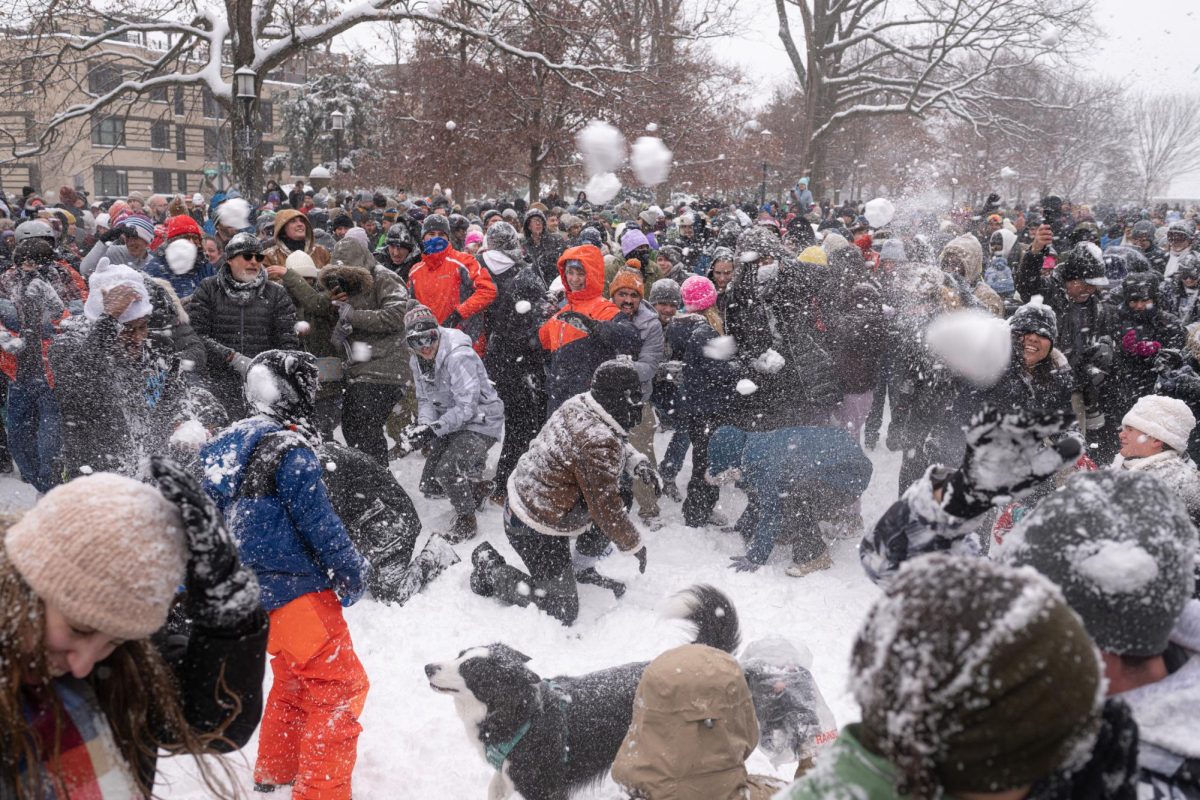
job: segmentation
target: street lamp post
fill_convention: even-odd
[[[251,116],[256,95],[255,87],[256,77],[255,71],[246,65],[234,71],[235,87],[235,96],[241,102],[243,118],[243,133],[241,145],[243,154],[240,180],[242,193],[246,194],[250,193],[253,176],[252,160],[254,156],[252,121]]]
[[[760,192],[760,200],[759,205],[760,209],[765,205],[766,201],[768,174],[768,162],[764,160],[762,163],[762,180]],[[762,150],[766,156],[767,145],[770,140],[771,132],[767,129],[762,129],[760,135],[763,145]]]
[[[331,124],[335,138],[335,172],[339,172],[342,170],[341,159],[341,151],[342,139],[344,128],[344,113],[339,110],[334,110],[331,115]]]

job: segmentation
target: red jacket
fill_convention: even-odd
[[[588,336],[587,334],[559,319],[564,312],[576,312],[599,321],[612,320],[619,312],[617,306],[603,297],[604,281],[604,261],[599,249],[591,245],[582,245],[565,250],[558,260],[558,270],[566,295],[567,303],[539,329],[539,339],[546,350],[555,352],[565,345]],[[584,265],[586,276],[585,287],[581,290],[573,292],[569,289],[563,264],[571,260],[578,260]]]
[[[481,267],[472,255],[452,249],[436,254],[425,254],[409,273],[408,288],[410,296],[432,310],[439,324],[453,311],[457,311],[463,322],[459,327],[474,339],[482,340],[484,316],[480,313],[488,308],[497,296],[497,290],[489,272]],[[481,350],[478,341],[475,349]]]

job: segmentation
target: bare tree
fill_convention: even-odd
[[[1005,103],[1030,99],[986,83],[986,79],[1053,57],[1065,57],[1086,37],[1093,0],[1066,0],[1054,4],[1038,0],[914,0],[901,12],[886,0],[775,0],[780,36],[803,91],[802,140],[806,145],[800,162],[810,171],[815,186],[825,179],[825,157],[828,139],[840,126],[858,117],[902,114],[924,117],[937,112],[951,114],[977,129],[1014,124],[999,111]],[[797,12],[802,24],[797,39],[788,16],[791,9]]]
[[[1132,156],[1139,183],[1140,198],[1144,204],[1166,191],[1173,177],[1200,169],[1200,109],[1195,95],[1165,94],[1140,97],[1134,101],[1132,108],[1133,136]]]
[[[173,87],[205,88],[228,117],[231,129],[233,164],[245,193],[256,194],[263,178],[260,139],[256,129],[257,99],[267,75],[307,51],[327,46],[335,37],[359,25],[373,22],[416,23],[453,33],[466,42],[478,43],[533,65],[582,92],[600,95],[603,78],[633,70],[610,59],[589,64],[561,61],[514,43],[504,34],[513,19],[525,19],[530,4],[524,0],[456,0],[473,8],[472,23],[441,13],[441,4],[425,0],[369,0],[336,8],[294,0],[224,0],[215,7],[192,0],[171,7],[137,8],[132,0],[116,7],[93,8],[87,0],[66,0],[48,5],[30,0],[26,7],[11,7],[0,15],[0,24],[26,34],[15,38],[21,49],[7,57],[9,69],[19,69],[22,61],[31,62],[46,84],[63,79],[75,81],[90,95],[86,102],[49,110],[47,118],[37,120],[38,135],[32,144],[13,144],[10,158],[19,158],[47,151],[75,125],[99,113],[111,113],[138,98]],[[97,58],[105,58],[119,70],[117,79],[99,90],[84,77]],[[253,72],[254,98],[249,102],[237,102],[232,75],[243,68]],[[155,38],[163,47],[147,57],[127,48],[114,50],[111,44],[127,42],[130,36]],[[97,20],[106,30],[90,36],[64,30],[62,22],[73,17]]]

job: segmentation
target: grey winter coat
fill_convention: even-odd
[[[642,388],[643,401],[648,402],[651,396],[653,380],[660,364],[664,359],[665,341],[662,324],[655,309],[643,300],[633,318],[633,322],[642,343],[634,365],[638,373]]]
[[[346,374],[349,381],[397,385],[407,383],[409,374],[406,362],[409,356],[404,337],[404,316],[408,294],[393,272],[375,264],[370,268],[332,264],[321,271],[317,284],[327,292],[320,296],[334,327],[343,322],[349,325],[348,341],[353,345],[364,344],[369,346],[369,358],[357,360],[365,355],[361,347],[347,363]],[[328,293],[340,287],[346,289],[350,308],[343,317],[329,299]],[[293,283],[290,287],[300,294],[304,291]],[[318,294],[305,284],[311,293]]]
[[[459,330],[439,327],[440,345],[435,356],[432,374],[426,375],[422,370],[416,355],[409,357],[418,405],[418,423],[430,425],[437,436],[443,437],[466,429],[498,440],[503,432],[504,412],[503,403],[490,382],[482,361],[474,350],[469,336]]]

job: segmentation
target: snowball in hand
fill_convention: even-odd
[[[527,314],[531,309],[531,303],[526,300],[520,300],[515,303],[514,310],[519,314]]]
[[[626,144],[623,135],[613,126],[600,120],[591,120],[576,136],[576,146],[583,158],[587,175],[593,176],[614,172],[623,165],[626,155]],[[589,199],[593,199],[592,193],[588,191]]]
[[[603,204],[613,199],[621,189],[621,182],[613,172],[606,172],[590,178],[584,189],[589,202]]]
[[[874,228],[882,228],[889,224],[895,216],[896,209],[893,203],[885,198],[876,198],[867,202],[864,208],[864,215],[870,225]]]
[[[168,267],[173,274],[182,275],[191,270],[195,265],[198,249],[194,243],[184,238],[178,238],[167,244],[164,254]]]
[[[758,390],[758,385],[748,378],[743,378],[738,381],[736,385],[736,389],[738,393],[744,396],[752,394]]]
[[[926,348],[953,372],[981,388],[988,388],[997,382],[1009,366],[1012,350],[1011,332],[1007,323],[986,312],[972,309],[943,314],[930,323],[925,335]]]
[[[638,137],[632,148],[631,157],[632,169],[639,182],[644,186],[651,187],[665,182],[669,175],[672,162],[672,153],[659,138],[650,136]]]

